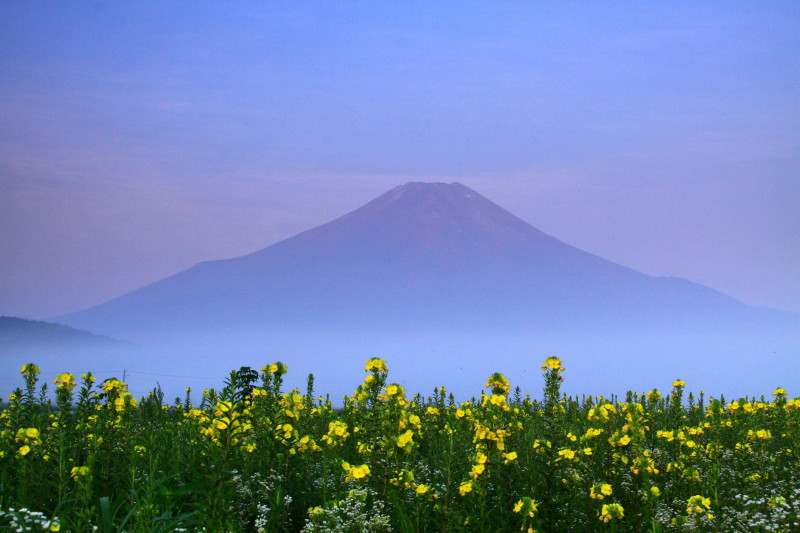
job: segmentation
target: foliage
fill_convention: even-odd
[[[480,397],[460,404],[442,387],[429,396],[409,398],[401,385],[389,382],[386,362],[376,358],[366,361],[366,377],[339,410],[313,393],[313,375],[306,392],[281,390],[287,366],[276,362],[256,371],[246,367],[232,372],[221,391],[205,390],[195,406],[187,389],[186,398],[168,406],[160,389],[136,401],[122,382],[112,378],[97,386],[93,375],[57,374],[54,395],[39,385],[39,370],[33,363],[22,367],[23,384],[0,409],[0,531],[247,531],[266,532],[289,531],[635,531],[800,531],[800,400],[788,398],[785,389],[775,389],[772,399],[743,398],[733,401],[684,394],[685,383],[677,379],[670,392],[629,393],[625,398],[566,397],[559,391],[565,369],[560,359],[551,356],[542,365],[544,388],[540,401],[514,390],[505,375],[491,374]]]

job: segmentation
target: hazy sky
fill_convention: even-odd
[[[0,314],[43,318],[85,308],[207,260],[243,255],[348,212],[394,186],[410,181],[460,181],[544,231],[568,243],[649,274],[679,276],[711,286],[749,303],[800,311],[800,2],[639,2],[65,2],[33,1],[0,2]]]

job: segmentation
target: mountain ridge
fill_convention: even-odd
[[[38,345],[72,343],[81,344],[110,345],[126,344],[125,341],[56,323],[10,316],[0,316],[0,347],[7,348],[22,345]]]

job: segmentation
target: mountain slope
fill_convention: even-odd
[[[64,323],[129,339],[181,332],[257,328],[338,328],[346,330],[399,330],[515,327],[541,331],[566,331],[618,329],[797,327],[796,315],[750,307],[708,288],[679,279],[650,277],[570,246],[543,233],[460,183],[410,183],[393,189],[347,215],[241,258],[201,263],[188,270],[88,310],[57,318]]]

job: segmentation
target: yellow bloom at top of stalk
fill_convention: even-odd
[[[563,361],[557,357],[553,356],[546,358],[540,370],[549,370],[563,371],[566,369],[562,365]]]
[[[506,377],[502,374],[498,372],[495,372],[488,378],[485,387],[492,389],[494,394],[507,394],[510,389],[510,385]]]
[[[268,374],[286,374],[289,368],[284,364],[280,362],[275,362],[261,368],[261,372]]]
[[[23,365],[21,369],[20,374],[25,375],[40,375],[40,369],[36,364],[30,363]]]
[[[779,387],[774,390],[773,395],[777,397],[786,397],[787,393],[785,389],[780,387]]]
[[[686,384],[683,380],[677,379],[672,384],[673,387],[676,388],[682,388],[686,386]]]
[[[366,365],[364,369],[366,372],[373,371],[380,373],[388,373],[388,369],[386,363],[386,361],[380,358],[371,358],[366,361]]]
[[[52,382],[60,389],[65,389],[71,391],[77,384],[74,375],[70,373],[60,373],[62,374],[57,374],[55,380]]]
[[[112,391],[121,392],[126,391],[127,385],[123,382],[114,378],[109,378],[103,382],[101,387],[103,391],[107,393]]]

